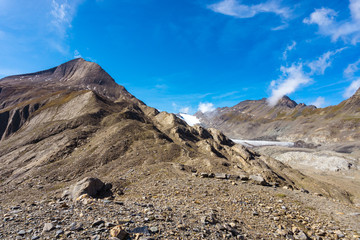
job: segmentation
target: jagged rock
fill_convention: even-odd
[[[87,177],[71,186],[70,186],[69,190],[66,190],[63,195],[63,197],[67,197],[66,196],[70,197],[74,201],[84,194],[86,194],[92,197],[97,197],[111,194],[110,190],[112,186],[110,185],[112,184],[107,184],[103,183],[100,179]]]
[[[45,223],[43,228],[43,232],[48,232],[56,228],[55,227],[52,223]]]
[[[249,179],[254,181],[256,183],[260,185],[262,185],[266,186],[267,184],[267,183],[263,177],[258,175],[251,175],[250,174]]]
[[[310,240],[310,239],[307,235],[307,234],[302,231],[299,231],[294,237],[295,239],[300,240]]]
[[[118,225],[116,226],[110,230],[110,233],[111,237],[115,237],[121,240],[125,240],[128,236],[128,233],[124,230],[122,226]]]

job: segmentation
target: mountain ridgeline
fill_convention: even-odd
[[[7,77],[0,80],[0,116],[1,120],[0,129],[0,186],[1,198],[14,199],[22,197],[35,198],[46,193],[52,194],[61,191],[71,183],[85,177],[97,176],[114,185],[115,189],[144,180],[158,174],[162,176],[181,176],[197,173],[221,173],[225,176],[244,176],[259,180],[263,184],[281,186],[297,189],[302,187],[341,199],[349,200],[348,195],[330,185],[315,180],[274,159],[259,154],[242,146],[235,144],[218,130],[204,128],[200,126],[191,127],[173,114],[158,111],[148,106],[127,92],[125,88],[117,84],[99,65],[80,59],[76,59],[51,69],[35,73]],[[304,112],[308,107],[295,105],[294,109]],[[282,106],[285,110],[290,107]]]
[[[274,107],[270,106],[265,98],[260,100],[250,100],[244,101],[232,107],[219,108],[214,111],[205,113],[198,112],[195,114],[205,126],[217,128],[222,131],[228,136],[235,139],[252,139],[273,140],[290,141],[295,142],[300,140],[311,143],[317,144],[343,142],[352,142],[360,140],[360,88],[353,96],[337,105],[324,108],[317,108],[314,106],[308,106],[302,103],[298,104],[286,96],[282,97]]]

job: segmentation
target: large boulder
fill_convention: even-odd
[[[110,183],[106,183],[106,184],[99,179],[97,178],[86,177],[80,181],[70,186],[69,189],[64,192],[63,197],[68,197],[74,201],[84,194],[86,194],[91,197],[103,197],[111,195],[111,190],[112,186]]]

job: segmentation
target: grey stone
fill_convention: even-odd
[[[84,228],[83,227],[81,223],[73,222],[70,224],[69,230],[72,231],[80,231]]]
[[[57,230],[56,233],[56,237],[57,237],[64,233],[64,231],[62,230]]]
[[[339,230],[336,230],[335,233],[336,234],[338,238],[344,238],[345,237],[344,233]]]
[[[150,232],[155,233],[157,233],[159,231],[157,227],[153,226],[155,227],[150,227],[149,231],[150,229]]]
[[[51,223],[45,223],[43,228],[43,232],[48,232],[54,229],[55,228],[53,224]]]
[[[80,196],[84,194],[87,194],[92,197],[96,197],[101,194],[111,189],[111,184],[107,184],[103,183],[100,179],[96,178],[94,178],[86,177],[80,181],[71,186],[70,186],[69,190],[63,193],[63,197],[69,197],[74,201]]]
[[[94,227],[96,227],[102,224],[105,224],[105,221],[101,220],[96,220],[98,221],[93,222],[91,226]]]
[[[262,176],[258,175],[251,175],[248,177],[256,183],[260,185],[265,185],[263,186],[267,185],[267,184],[265,180]]]
[[[227,174],[223,173],[215,173],[215,178],[220,179],[227,179],[228,178]]]
[[[40,239],[40,237],[36,235],[35,235],[31,237],[31,240],[35,240]]]
[[[134,229],[130,231],[130,233],[137,234],[149,235],[150,234],[149,229],[147,226],[142,226],[144,227],[140,227],[134,228]],[[155,230],[157,229],[152,229]]]
[[[22,236],[26,234],[27,233],[23,230],[20,230],[17,234]]]
[[[306,240],[310,239],[303,231],[299,231],[299,233],[294,236],[296,238],[294,239],[301,240]]]

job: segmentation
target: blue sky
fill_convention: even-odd
[[[243,100],[269,98],[270,104],[274,104],[282,95],[286,94],[296,101],[321,107],[337,104],[353,94],[356,89],[360,87],[360,0],[321,0],[317,1],[307,0],[299,1],[289,0],[103,0],[0,0],[0,77],[8,75],[31,72],[50,68],[77,57],[98,63],[120,84],[126,87],[130,92],[150,106],[170,112],[186,112],[193,113],[199,109],[207,111],[217,107],[232,106]]]

